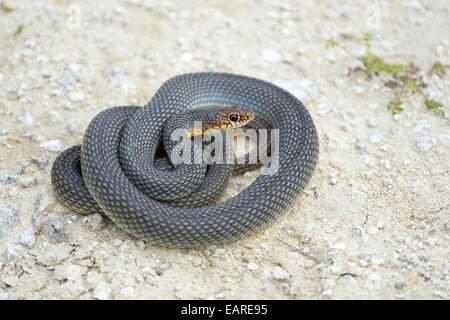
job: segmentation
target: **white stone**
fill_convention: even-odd
[[[20,181],[18,182],[20,186],[25,188],[30,186],[32,185],[36,185],[37,183],[36,179],[33,177],[29,176],[25,176],[18,180]]]
[[[62,146],[62,142],[63,141],[54,139],[55,140],[50,140],[42,142],[40,145],[44,150],[52,152],[58,152],[61,150]]]
[[[289,276],[288,272],[284,269],[278,266],[277,266],[272,269],[272,274],[273,278],[277,279],[278,280],[286,280]]]
[[[434,139],[430,138],[422,138],[422,137],[416,139],[416,148],[420,151],[427,151],[431,149],[432,147],[436,145],[436,143]]]
[[[101,300],[109,300],[112,290],[109,284],[105,282],[99,282],[94,288],[92,292],[92,296],[94,299]]]
[[[277,51],[271,48],[267,48],[262,51],[262,56],[265,61],[275,63],[279,62],[283,59],[282,58],[281,54]]]
[[[253,271],[255,271],[259,269],[259,265],[253,262],[249,262],[247,265],[247,269]]]
[[[70,92],[68,95],[69,100],[71,100],[73,102],[79,102],[84,100],[84,94],[81,92]]]
[[[425,120],[421,120],[417,122],[416,126],[415,126],[413,131],[415,134],[426,135],[430,129],[430,127],[429,123]]]
[[[377,144],[381,141],[382,137],[382,133],[374,131],[374,132],[369,133],[368,138],[369,142],[371,142],[373,144]]]
[[[19,117],[18,119],[22,124],[27,125],[32,125],[33,123],[33,119],[31,115],[27,112],[23,112]]]

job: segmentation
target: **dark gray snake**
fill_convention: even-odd
[[[313,173],[317,161],[319,150],[318,138],[315,126],[308,112],[301,102],[288,92],[267,82],[239,75],[220,73],[192,73],[174,77],[167,81],[144,107],[114,107],[99,113],[90,123],[85,133],[82,145],[70,148],[59,155],[52,168],[52,183],[56,197],[73,210],[83,213],[102,211],[119,226],[136,237],[166,246],[192,247],[223,243],[245,236],[257,230],[281,214],[291,205],[306,186]],[[273,175],[261,175],[246,189],[234,197],[221,203],[196,208],[186,207],[182,204],[176,207],[149,197],[137,188],[143,175],[135,174],[150,169],[166,123],[172,117],[194,107],[207,104],[230,105],[242,105],[254,111],[258,117],[266,120],[274,128],[279,130],[279,160],[278,169]],[[228,181],[230,175],[225,173],[221,179]],[[199,197],[207,197],[207,190],[203,190]],[[209,180],[209,187],[214,189],[214,184]]]

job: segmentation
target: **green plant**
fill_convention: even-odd
[[[370,32],[365,32],[363,38],[366,49],[366,53],[357,58],[362,62],[364,68],[349,69],[349,75],[357,71],[361,71],[367,74],[370,78],[374,76],[383,73],[390,77],[385,85],[391,88],[395,89],[396,98],[390,101],[386,106],[388,110],[395,114],[402,112],[403,110],[401,97],[406,93],[407,89],[411,89],[413,93],[417,93],[423,96],[425,106],[429,109],[433,109],[438,110],[440,114],[444,117],[445,113],[442,109],[442,103],[426,98],[425,94],[423,90],[426,86],[423,80],[423,76],[419,74],[420,68],[412,61],[406,64],[392,63],[387,62],[371,51],[371,43],[374,35]],[[434,74],[443,77],[450,65],[445,65],[436,61],[428,72],[429,75]],[[336,41],[330,39],[326,41],[325,49],[336,47],[340,47],[348,53],[352,55],[352,53]]]

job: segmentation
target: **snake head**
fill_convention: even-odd
[[[255,118],[255,112],[241,105],[210,107],[202,109],[207,112],[202,117],[201,125],[194,125],[188,129],[187,134],[190,137],[204,134],[209,130],[223,130],[241,127],[245,125]]]
[[[255,112],[250,109],[245,107],[241,105],[235,105],[230,107],[218,107],[216,114],[213,121],[211,121],[211,128],[216,129],[230,129],[244,126],[245,125],[255,118]]]

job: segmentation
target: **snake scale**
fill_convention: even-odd
[[[291,205],[306,186],[314,171],[319,151],[317,131],[309,113],[302,103],[290,93],[270,83],[246,76],[224,73],[203,72],[178,75],[166,81],[144,107],[113,107],[100,112],[90,123],[84,135],[82,145],[70,148],[58,156],[52,168],[52,184],[56,197],[70,208],[82,213],[102,211],[119,226],[134,236],[158,244],[171,247],[194,247],[229,242],[254,232],[280,215]],[[242,105],[255,112],[257,116],[266,120],[272,127],[279,130],[279,161],[277,171],[270,175],[261,175],[246,189],[227,201],[197,208],[172,206],[147,196],[136,187],[139,177],[132,172],[141,172],[140,166],[145,169],[146,163],[153,163],[155,152],[162,138],[164,127],[168,120],[176,115],[196,107],[207,104],[230,105]],[[131,166],[139,166],[133,171]],[[220,179],[230,179],[228,175]]]

